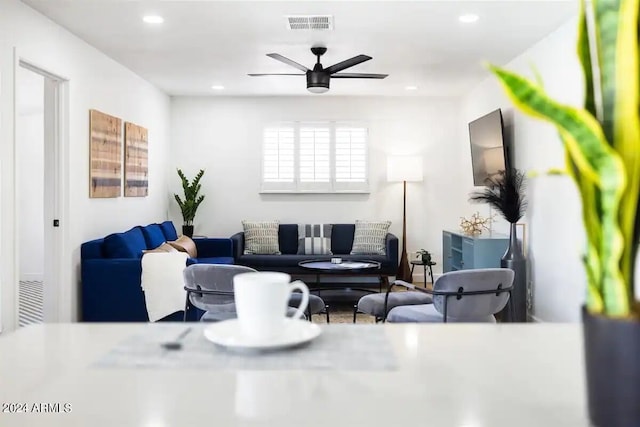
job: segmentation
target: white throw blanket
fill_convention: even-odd
[[[144,292],[149,321],[154,322],[177,311],[184,310],[186,294],[184,287],[183,271],[186,266],[188,254],[178,251],[165,253],[147,253],[142,256],[142,268],[141,285]]]

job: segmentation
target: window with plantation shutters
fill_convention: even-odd
[[[344,122],[292,122],[287,124],[267,127],[264,132],[263,151],[263,171],[262,192],[314,192],[321,193],[344,192],[368,192],[368,156],[367,143],[368,131],[365,126],[351,124]]]

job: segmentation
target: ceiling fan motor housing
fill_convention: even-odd
[[[329,90],[330,75],[323,71],[310,70],[306,72],[307,85],[307,89],[311,92],[316,93],[321,93],[325,92]]]

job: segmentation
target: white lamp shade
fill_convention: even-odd
[[[387,160],[387,181],[392,182],[401,182],[405,181],[412,182],[419,182],[423,180],[423,160],[421,156],[390,156]]]

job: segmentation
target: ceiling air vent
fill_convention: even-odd
[[[333,15],[292,15],[286,16],[287,20],[287,28],[291,30],[333,30]]]

